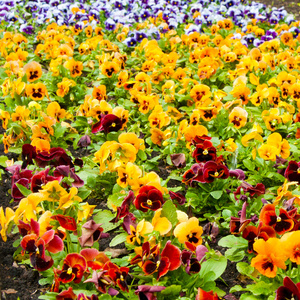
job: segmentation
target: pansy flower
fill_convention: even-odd
[[[217,163],[213,161],[209,161],[205,163],[203,167],[203,178],[205,182],[213,182],[216,178],[225,179],[229,177],[229,171],[227,167],[225,165],[221,164],[217,164]]]
[[[27,76],[27,80],[30,82],[36,81],[38,79],[42,76],[42,70],[41,66],[38,62],[32,61],[24,66],[23,69],[25,72]]]
[[[246,110],[240,107],[235,107],[232,111],[229,116],[229,121],[238,129],[239,129],[244,126],[245,126],[247,122],[247,118],[248,114]]]
[[[146,213],[149,209],[155,211],[161,207],[164,202],[162,192],[153,186],[147,186],[147,185],[142,187],[139,191],[139,193],[133,203],[136,207],[138,209]]]
[[[192,217],[185,222],[183,222],[176,226],[174,230],[174,236],[177,237],[179,242],[182,243],[189,242],[195,246],[201,245],[202,243],[202,238],[201,236],[203,232],[203,230],[201,226],[199,226],[199,221],[196,217]]]
[[[299,185],[300,183],[300,163],[295,161],[289,161],[288,167],[286,169],[284,175],[288,180],[289,181],[293,181],[298,182]]]
[[[277,289],[276,293],[276,297],[275,300],[296,300],[300,299],[300,283],[295,284],[289,277],[285,277],[283,280],[283,286],[281,286]]]
[[[270,278],[274,278],[276,276],[278,268],[286,269],[285,262],[287,258],[285,252],[284,254],[283,242],[276,238],[270,238],[266,241],[262,240],[264,239],[259,239],[254,242],[253,249],[258,255],[251,260],[251,266],[256,268],[260,273]]]
[[[71,282],[78,283],[80,282],[83,276],[83,275],[87,268],[87,263],[85,258],[81,254],[75,253],[71,253],[66,256],[66,257],[63,262],[62,270],[58,270],[56,271],[59,276],[58,279],[60,282],[67,283]]]
[[[282,234],[293,229],[294,225],[294,221],[293,220],[285,209],[281,208],[279,210],[279,215],[277,215],[275,209],[275,205],[273,204],[266,204],[262,209],[259,218],[263,223],[265,225],[272,226],[278,234]]]
[[[150,275],[156,272],[157,272],[157,280],[159,280],[162,276],[166,275],[168,271],[172,271],[177,269],[181,266],[181,262],[180,255],[181,257],[181,252],[179,248],[171,244],[171,241],[168,241],[165,246],[161,253],[157,252],[155,256],[154,256],[150,259],[146,260],[142,265],[143,270],[146,275]]]

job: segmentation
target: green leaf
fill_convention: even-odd
[[[145,152],[146,151],[140,150],[138,152],[138,157],[143,161],[147,160],[147,156]]]
[[[172,200],[169,200],[165,202],[162,209],[161,217],[165,217],[171,222],[172,226],[174,226],[178,223],[177,214],[176,210],[177,210],[175,205],[173,204]]]
[[[85,199],[90,195],[92,191],[84,188],[83,186],[83,188],[79,188],[78,196],[83,200]]]
[[[244,258],[245,254],[245,250],[241,250],[238,248],[229,248],[225,253],[225,257],[229,260],[235,262],[240,261]]]
[[[227,259],[223,256],[219,256],[218,259],[214,259],[212,258],[202,263],[200,272],[199,274],[201,278],[205,278],[204,279],[207,283],[206,277],[210,271],[211,273],[213,269],[214,276],[213,277],[210,273],[209,277],[210,281],[214,281],[222,275],[225,270],[227,266]]]
[[[51,300],[56,300],[56,295],[57,297],[58,293],[50,292],[46,292],[48,293],[44,295],[40,295],[38,299]]]
[[[253,267],[247,263],[245,262],[240,262],[238,263],[237,263],[236,267],[239,273],[247,276],[251,275],[254,271],[254,267]]]
[[[261,300],[265,298],[258,297],[253,295],[249,293],[245,293],[247,294],[242,294],[240,298],[240,300]]]
[[[167,287],[165,287],[167,288],[163,290],[162,289],[161,294],[166,295],[170,297],[171,296],[175,296],[179,295],[179,294],[182,290],[182,289],[181,285],[172,285]]]
[[[114,194],[109,196],[108,199],[107,204],[108,208],[113,209],[114,206],[120,207],[125,197],[126,196],[122,193],[116,193]]]
[[[233,286],[230,290],[230,293],[238,292],[243,291],[246,289],[244,288],[239,285],[237,285]]]
[[[109,222],[115,217],[114,215],[111,211],[107,210],[105,210],[98,212],[94,217],[94,221],[97,223],[103,224],[100,226],[104,229],[104,233],[105,232],[109,231],[119,226],[119,224],[118,223],[114,224]]]
[[[241,237],[238,237],[233,235],[229,235],[225,237],[224,236],[221,240],[220,238],[218,245],[222,247],[229,247],[242,248],[246,248],[248,245],[248,241]]]
[[[44,278],[42,278],[37,282],[41,285],[52,284],[53,280],[52,278],[48,277]]]
[[[122,243],[125,242],[128,235],[127,233],[121,233],[117,235],[111,240],[111,241],[109,245],[111,247],[113,247]]]
[[[4,167],[7,167],[6,162],[8,159],[8,157],[3,155],[1,156],[0,157],[0,165]]]
[[[247,289],[254,295],[260,296],[261,295],[269,295],[270,293],[273,289],[273,283],[267,283],[263,281],[259,281],[258,283],[250,285],[247,285]]]
[[[223,191],[221,190],[217,191],[210,192],[211,196],[215,199],[220,199],[223,193]]]
[[[253,171],[255,169],[255,165],[253,163],[250,159],[247,159],[243,160],[243,163],[245,167],[249,170]]]
[[[28,195],[32,194],[32,191],[28,189],[22,185],[18,183],[16,183],[16,185],[21,192],[25,197],[30,196]]]

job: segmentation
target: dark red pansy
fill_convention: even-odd
[[[231,217],[230,224],[230,232],[233,234],[238,234],[242,232],[245,228],[251,221],[251,219],[246,219],[246,212],[247,202],[244,202],[243,205],[241,212],[241,216],[239,218],[237,217]]]
[[[22,158],[23,162],[22,165],[22,169],[25,169],[29,164],[33,165],[34,164],[33,159],[35,159],[36,155],[36,147],[29,144],[24,144],[22,147]]]
[[[295,161],[290,161],[287,168],[286,169],[284,175],[289,181],[293,181],[298,182],[299,185],[300,183],[300,163]]]
[[[192,155],[198,163],[202,162],[215,161],[216,157],[217,157],[216,152],[216,148],[214,147],[210,141],[206,140],[204,142],[200,144],[196,144],[196,148],[193,152]]]
[[[203,170],[204,164],[202,163],[199,163],[192,165],[191,168],[184,173],[183,176],[182,182],[191,186],[192,186],[193,182],[200,182],[204,183],[205,181],[203,177]]]
[[[289,277],[285,277],[283,281],[283,286],[279,287],[276,292],[276,296],[275,300],[299,300],[300,298],[300,283],[295,284]]]
[[[150,257],[154,259],[159,255],[160,251],[158,245],[153,246],[151,249],[150,244],[147,240],[147,242],[143,243],[142,248],[142,255],[139,254],[134,257],[130,262],[132,265],[142,262],[146,261]]]
[[[273,227],[277,233],[281,235],[282,234],[293,229],[294,223],[293,219],[290,217],[287,211],[281,208],[280,208],[278,217],[275,210],[275,205],[273,204],[267,204],[262,208],[259,219],[263,222],[264,225],[267,225]]]
[[[48,168],[46,169],[35,174],[33,176],[31,180],[31,191],[35,193],[39,191],[42,187],[44,185],[48,182],[56,180],[60,183],[63,177],[61,176],[52,176],[48,175],[50,169]]]
[[[62,214],[58,214],[51,217],[51,219],[53,219],[59,222],[60,226],[67,230],[74,231],[78,230],[77,229],[77,227],[75,219],[73,217],[61,215]]]
[[[160,208],[164,202],[162,192],[156,188],[152,186],[143,186],[139,191],[139,193],[136,198],[133,202],[136,208],[146,213],[149,209],[155,211]]]
[[[205,163],[203,169],[203,177],[204,181],[208,183],[213,182],[216,178],[225,179],[229,177],[229,171],[227,167],[225,165],[219,164],[213,161],[209,161]]]
[[[67,283],[74,281],[74,283],[78,283],[82,280],[83,275],[87,268],[87,263],[85,257],[77,253],[70,253],[72,254],[68,254],[64,260],[62,270],[58,270],[57,273],[59,274],[59,278],[58,279],[60,282]]]
[[[36,154],[35,160],[38,166],[43,168],[50,164],[51,166],[68,165],[71,167],[74,167],[70,156],[68,156],[63,148],[57,147],[53,147],[55,148],[52,148],[48,151],[41,151]]]
[[[122,127],[122,120],[117,116],[113,114],[106,114],[108,115],[103,115],[101,116],[101,120],[93,125],[92,126],[92,133],[96,133],[100,131],[104,131],[106,134],[110,132],[115,132],[119,131]]]

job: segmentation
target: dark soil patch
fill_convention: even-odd
[[[280,8],[284,6],[285,10],[289,13],[292,13],[295,17],[296,20],[300,20],[300,10],[299,1],[297,0],[260,0],[254,2],[264,3],[267,7],[271,8],[275,7]]]

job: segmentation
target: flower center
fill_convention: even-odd
[[[71,274],[72,272],[72,267],[69,267],[67,271],[67,274]]]
[[[297,171],[298,174],[300,174],[300,168],[298,168]]]
[[[281,222],[281,218],[282,217],[278,216],[276,221],[279,222]]]
[[[148,199],[147,201],[147,205],[150,206],[152,206],[152,201]]]
[[[204,155],[207,155],[208,154],[208,150],[206,148],[203,152]]]
[[[116,126],[116,123],[112,123],[111,126],[114,127]]]

